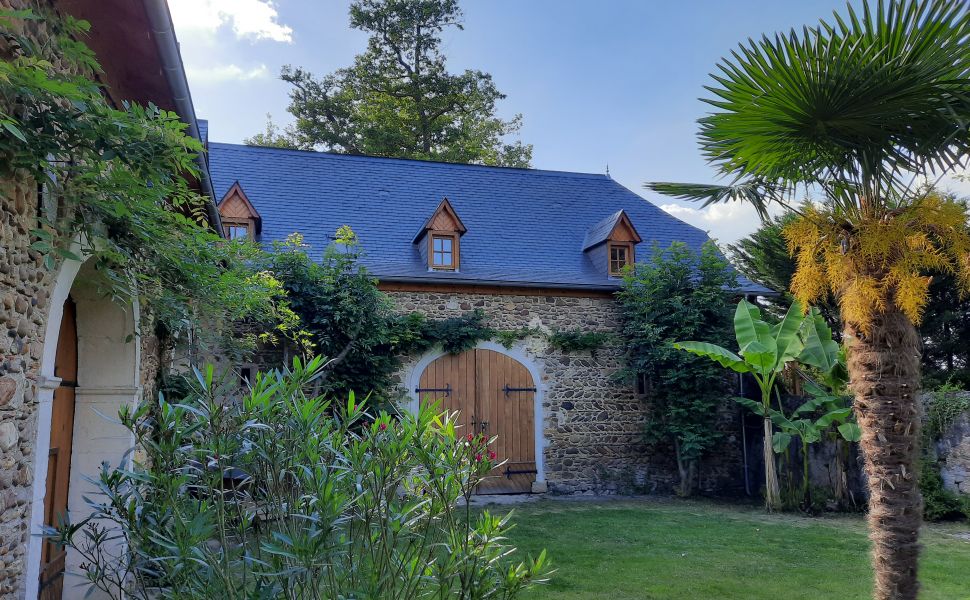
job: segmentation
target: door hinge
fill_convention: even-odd
[[[534,392],[538,391],[536,387],[511,387],[507,384],[502,388],[507,398],[511,393],[516,392]]]
[[[448,396],[450,396],[452,389],[449,383],[446,387],[442,388],[415,388],[415,393],[443,393]]]

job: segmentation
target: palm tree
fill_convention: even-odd
[[[919,339],[915,327],[927,300],[930,269],[955,274],[960,286],[970,291],[970,244],[964,207],[927,191],[941,176],[961,166],[970,151],[970,13],[965,0],[900,0],[854,10],[813,27],[748,42],[719,63],[708,101],[716,111],[700,119],[700,143],[705,156],[730,183],[726,185],[651,183],[649,189],[709,204],[734,200],[749,201],[765,219],[773,202],[800,215],[785,231],[788,248],[798,261],[791,292],[806,305],[832,293],[839,305],[849,349],[848,362],[870,493],[869,523],[876,599],[915,599],[917,592],[918,533],[922,517],[916,470],[918,435]],[[795,205],[796,194],[812,193],[813,202]]]

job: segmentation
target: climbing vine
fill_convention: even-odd
[[[614,337],[608,332],[589,331],[581,330],[558,330],[551,333],[548,337],[549,342],[551,346],[565,352],[587,351],[594,352],[603,346]]]

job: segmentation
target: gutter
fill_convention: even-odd
[[[552,282],[538,282],[505,280],[440,277],[431,276],[427,277],[405,276],[382,276],[378,274],[373,275],[380,283],[439,284],[506,287],[511,288],[539,288],[602,292],[615,292],[620,289],[620,285],[585,284]]]
[[[166,0],[142,0],[162,63],[164,73],[173,95],[176,111],[188,126],[188,134],[201,141],[197,120],[173,24]],[[203,193],[207,196],[206,211],[210,223],[220,236],[224,236],[220,214],[216,206],[214,190],[210,177],[206,153],[202,152],[195,158],[199,168],[199,175]]]

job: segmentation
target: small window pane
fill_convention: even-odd
[[[248,238],[248,226],[244,225],[227,225],[226,229],[227,237],[231,240]]]
[[[610,246],[610,252],[609,269],[611,275],[617,275],[621,273],[624,268],[628,265],[629,248],[624,246]]]
[[[455,264],[455,241],[451,236],[435,235],[432,238],[431,266],[435,267],[448,268],[454,268]]]

